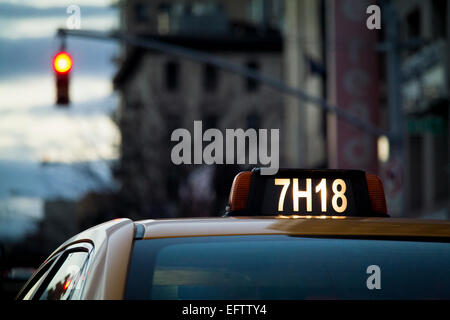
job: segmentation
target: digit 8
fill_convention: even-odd
[[[332,185],[332,190],[334,194],[332,198],[332,206],[335,211],[339,213],[340,213],[346,210],[347,206],[347,199],[344,194],[345,194],[346,190],[346,185],[343,179],[335,179]],[[340,198],[342,202],[340,206],[339,207],[337,200]],[[338,190],[338,186],[340,186],[340,190]]]

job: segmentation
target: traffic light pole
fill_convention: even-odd
[[[368,122],[360,119],[359,117],[337,106],[330,105],[322,98],[311,96],[300,89],[289,86],[280,80],[270,76],[262,74],[250,68],[245,67],[214,55],[197,50],[163,42],[149,37],[141,37],[119,32],[102,32],[86,30],[78,30],[58,29],[58,36],[63,37],[70,36],[106,40],[117,40],[135,46],[154,50],[181,57],[195,61],[212,65],[223,70],[253,79],[284,93],[295,97],[306,102],[309,102],[327,112],[334,113],[341,119],[352,125],[361,129],[375,136],[385,136],[392,137],[389,131],[379,128]]]
[[[389,116],[390,124],[391,140],[390,147],[391,151],[390,158],[401,163],[401,172],[395,173],[401,175],[401,184],[400,205],[399,212],[402,217],[406,214],[407,203],[406,189],[409,184],[407,182],[407,175],[405,151],[405,137],[402,102],[401,87],[402,79],[400,65],[400,57],[401,43],[399,37],[399,23],[397,15],[392,3],[388,2],[383,8],[386,15],[386,48],[388,89]]]
[[[392,163],[396,162],[400,164],[400,172],[394,172],[401,175],[401,190],[399,212],[400,216],[407,216],[408,212],[408,199],[407,194],[410,194],[408,189],[410,184],[409,179],[408,169],[406,165],[408,161],[406,152],[408,140],[405,125],[402,103],[402,73],[400,59],[400,55],[403,50],[410,48],[417,48],[428,43],[426,40],[419,38],[410,39],[406,41],[400,40],[399,19],[393,1],[386,0],[381,2],[384,19],[384,24],[386,27],[386,41],[380,47],[380,51],[386,52],[388,89],[389,116],[390,130],[390,156]]]

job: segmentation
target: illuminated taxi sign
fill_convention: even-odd
[[[236,176],[230,194],[228,215],[270,215],[325,216],[387,216],[386,204],[382,184],[378,177],[358,170],[315,170],[281,169],[274,176],[261,175],[259,169],[255,169],[250,172],[242,172]]]

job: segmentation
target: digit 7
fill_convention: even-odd
[[[284,205],[285,196],[289,187],[290,183],[290,179],[286,179],[276,178],[275,181],[275,185],[283,185],[283,187],[280,194],[278,205],[278,211],[283,211]]]

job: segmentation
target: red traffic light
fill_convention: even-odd
[[[55,72],[56,84],[56,105],[67,105],[70,103],[69,92],[69,82],[70,72],[72,68],[73,62],[71,57],[68,53],[64,51],[60,51],[54,56],[53,61],[53,68]]]
[[[63,51],[56,54],[53,60],[53,67],[56,73],[67,73],[71,70],[73,62],[71,57],[67,52]]]

